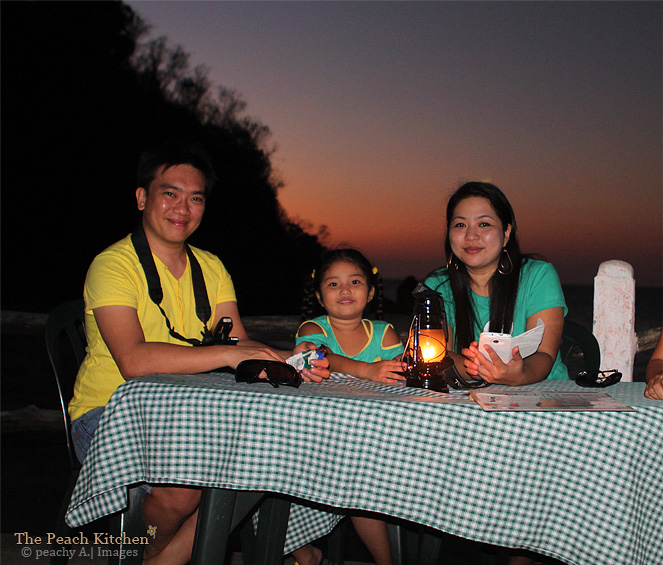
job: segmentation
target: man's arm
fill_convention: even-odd
[[[177,373],[181,374],[205,372],[226,366],[234,368],[244,359],[261,359],[283,361],[282,357],[267,347],[249,342],[237,311],[236,302],[217,305],[216,312],[216,321],[223,315],[233,316],[234,325],[232,334],[245,341],[241,347],[220,345],[203,347],[192,347],[167,343],[146,341],[136,310],[128,306],[105,306],[97,308],[93,311],[100,332],[122,375],[126,379],[157,373]]]

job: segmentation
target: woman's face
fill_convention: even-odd
[[[492,274],[497,269],[502,250],[508,241],[511,230],[511,225],[507,226],[505,230],[495,210],[487,199],[480,197],[469,197],[460,201],[453,212],[448,229],[449,240],[453,254],[464,263],[469,273],[479,273]]]

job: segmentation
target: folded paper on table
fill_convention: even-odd
[[[603,392],[578,392],[536,391],[515,390],[513,391],[502,391],[492,393],[488,391],[470,391],[470,397],[482,407],[484,411],[632,411],[636,411],[632,407],[617,400]]]

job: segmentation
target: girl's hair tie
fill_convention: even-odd
[[[379,274],[378,273],[378,269],[377,267],[373,267],[372,269],[372,273],[375,275]]]
[[[314,268],[311,274],[311,278],[314,279],[315,279],[315,272],[316,272]]]

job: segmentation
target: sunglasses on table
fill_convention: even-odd
[[[577,374],[575,383],[582,387],[603,388],[612,385],[620,381],[622,377],[622,373],[613,369],[614,370],[594,371],[583,371]]]
[[[236,382],[252,383],[261,382],[267,382],[275,388],[282,386],[288,386],[298,388],[302,382],[302,375],[292,366],[283,362],[267,360],[252,359],[243,361],[239,363],[236,369]]]

